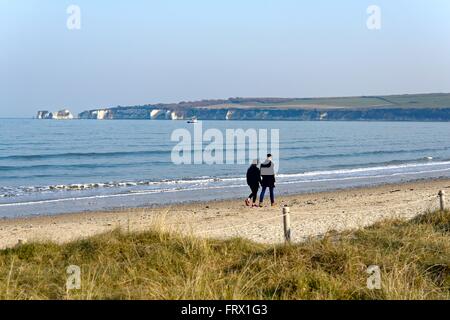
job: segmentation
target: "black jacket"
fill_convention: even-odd
[[[248,170],[246,176],[248,185],[251,186],[259,185],[261,181],[261,177],[260,170],[256,165],[251,165]]]
[[[263,178],[262,179],[261,186],[265,187],[274,188],[275,186],[275,176],[273,175],[265,175],[261,177]]]

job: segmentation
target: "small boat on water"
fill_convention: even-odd
[[[193,124],[194,124],[198,122],[198,119],[195,117],[192,118],[186,122]]]

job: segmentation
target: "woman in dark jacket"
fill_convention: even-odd
[[[246,205],[248,206],[253,205],[251,206],[256,207],[256,201],[259,188],[261,180],[261,175],[260,170],[258,167],[258,161],[254,160],[252,164],[249,168],[247,172],[246,179],[247,177],[247,183],[249,186],[251,190],[251,194],[249,196],[245,201]]]

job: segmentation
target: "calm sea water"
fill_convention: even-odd
[[[173,130],[181,127],[193,131],[193,126],[183,121],[57,121],[0,119],[0,217],[7,217],[37,214],[53,214],[89,210],[147,206],[179,202],[245,197],[248,193],[244,177],[248,165],[174,165],[171,160],[171,152],[176,143],[169,140]],[[203,129],[216,128],[224,132],[228,128],[280,129],[278,194],[318,191],[428,178],[450,177],[450,123],[349,122],[250,122],[204,121]]]

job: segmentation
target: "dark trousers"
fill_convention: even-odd
[[[269,188],[270,195],[270,199],[272,204],[275,203],[274,192],[274,187],[269,187],[263,186],[262,189],[260,196],[260,203],[262,203],[264,199],[265,193],[267,188]]]
[[[249,197],[247,198],[252,199],[253,203],[255,203],[257,198],[257,194],[259,189],[259,185],[250,185],[251,190],[252,192],[249,196]]]

